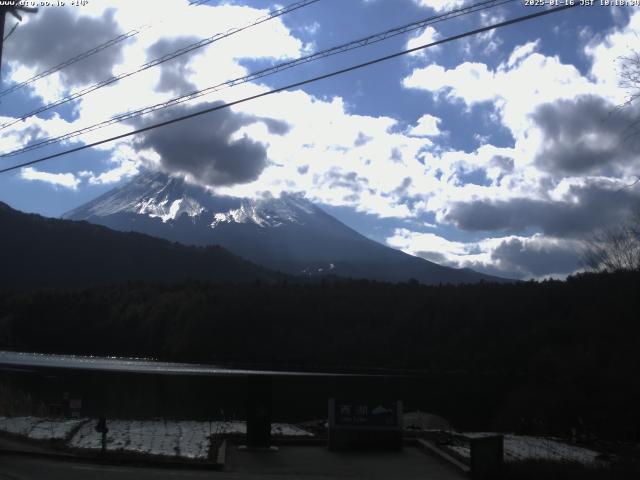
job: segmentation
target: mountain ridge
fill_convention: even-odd
[[[136,232],[119,232],[100,225],[61,219],[48,218],[35,214],[23,213],[0,201],[0,227],[3,233],[0,237],[0,262],[3,266],[4,275],[0,276],[0,287],[15,288],[85,287],[89,286],[136,281],[147,281],[155,283],[173,283],[181,281],[196,280],[215,282],[231,282],[276,281],[285,277],[236,256],[219,246],[196,247],[183,245]]]
[[[344,277],[396,282],[414,279],[426,284],[453,283],[474,283],[480,281],[512,281],[465,269],[456,269],[444,266],[407,254],[371,240],[341,222],[302,196],[295,194],[284,194],[277,198],[245,199],[217,196],[184,181],[158,173],[146,173],[65,214],[62,218],[88,221],[122,231],[136,231],[188,245],[219,245],[239,256],[264,267],[294,275],[322,275],[329,273]]]

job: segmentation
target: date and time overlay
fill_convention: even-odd
[[[521,0],[522,6],[533,7],[540,7],[549,6],[554,7],[579,5],[577,6],[594,7],[598,6],[607,7],[640,7],[640,0]],[[90,2],[103,1],[105,0],[0,0],[0,6],[41,8],[52,7],[81,7],[89,5]]]

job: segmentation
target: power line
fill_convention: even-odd
[[[9,32],[2,40],[2,41],[6,41],[15,31],[19,25],[20,23],[21,22],[16,22]]]
[[[206,114],[270,95],[306,85],[317,81],[333,77],[392,59],[414,52],[471,36],[555,13],[579,6],[579,2],[515,18],[459,34],[413,48],[408,49],[335,71],[264,92],[231,102],[218,105],[132,131],[61,152],[9,167],[0,170],[0,174],[87,149],[103,144],[117,140]]]
[[[132,30],[126,33],[120,35],[110,40],[88,50],[57,65],[52,67],[37,74],[22,82],[16,84],[5,90],[0,93],[0,97],[5,96],[29,84],[54,73],[112,46],[139,34],[143,29],[138,30]]]
[[[419,29],[426,26],[502,5],[516,0],[487,0],[468,7],[462,8],[397,27],[308,55],[230,80],[153,105],[124,113],[98,123],[55,137],[48,138],[24,147],[0,155],[0,157],[13,156],[44,147],[130,119],[135,118],[166,108],[181,104],[224,89],[272,75],[293,67],[345,52],[377,43],[399,35]]]
[[[38,80],[54,73],[110,47],[122,42],[139,34],[150,26],[145,26],[138,28],[117,36],[105,42],[75,56],[61,63],[39,73],[22,82],[12,85],[11,87],[0,92],[0,97],[5,96],[26,86]],[[211,0],[201,0],[198,2],[193,2],[188,5],[201,5]]]
[[[22,12],[31,13],[37,13],[39,9],[22,5],[21,5],[16,2],[3,2],[0,6],[0,72],[1,74],[2,54],[4,41],[12,35],[16,29],[19,23],[16,23],[7,36],[4,35],[4,31],[6,15],[10,14],[20,22],[22,21]]]
[[[0,125],[0,130],[4,129],[30,117],[49,110],[79,98],[89,93],[156,66],[190,52],[208,45],[273,19],[309,5],[317,2],[320,0],[302,0],[288,6],[273,11],[266,15],[259,18],[243,27],[232,28],[223,33],[219,33],[191,44],[143,64],[135,70],[123,73],[109,78],[77,91],[61,99],[41,107],[4,124]]]

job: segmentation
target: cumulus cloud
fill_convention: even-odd
[[[406,118],[355,114],[349,98],[314,95],[302,90],[288,91],[144,134],[139,140],[101,147],[110,158],[105,172],[81,172],[72,178],[31,170],[26,176],[54,175],[61,182],[113,183],[136,173],[140,157],[158,168],[213,187],[223,195],[254,196],[265,193],[304,192],[314,201],[386,217],[428,219],[464,230],[497,237],[471,243],[396,232],[396,245],[433,260],[457,266],[487,269],[499,267],[502,275],[534,276],[551,272],[552,264],[536,269],[537,258],[548,253],[563,270],[569,267],[567,242],[597,226],[617,221],[638,195],[628,190],[619,193],[623,174],[631,175],[631,146],[626,153],[613,149],[616,132],[628,115],[597,129],[597,114],[616,102],[606,72],[613,44],[621,52],[622,37],[604,36],[587,48],[587,57],[595,61],[590,75],[585,75],[563,54],[562,58],[539,53],[540,41],[529,42],[503,54],[503,46],[494,50],[500,40],[491,32],[477,41],[470,63],[449,56],[443,64],[421,65],[403,79],[404,87],[424,92],[429,113],[444,112],[447,128],[456,126],[456,109],[463,116],[477,106],[484,128],[460,133],[478,139],[481,147],[447,150],[459,132],[452,132],[444,143],[439,118],[427,113],[406,129]],[[58,129],[62,133],[131,109],[165,101],[176,94],[247,74],[247,65],[261,64],[266,59],[297,57],[305,47],[280,18],[243,32],[241,39],[219,41],[195,55],[188,55],[84,97],[74,105],[78,119],[68,122],[55,118],[25,124],[0,138],[2,145],[22,144]],[[181,0],[158,9],[153,2],[145,3],[151,15],[172,15],[175,21],[161,23],[123,48],[124,59],[114,67],[115,72],[125,71],[196,39],[248,23],[267,11],[227,3],[213,7],[189,8]],[[141,1],[112,0],[108,8],[93,1],[84,9],[73,10],[72,20],[86,19],[111,25],[114,16],[101,20],[104,9],[114,7],[121,32],[137,26]],[[201,97],[185,106],[148,117],[139,126],[211,106],[211,97]],[[265,91],[266,85],[251,83],[218,92],[214,99],[228,101]],[[416,4],[440,11],[463,6],[464,0],[414,0]],[[512,134],[501,146],[490,145],[486,127]],[[97,140],[132,128],[130,123],[107,133],[99,130],[81,141]],[[438,38],[436,31],[428,28],[408,42],[413,45]],[[86,74],[91,76],[102,67],[108,77],[116,56]],[[491,62],[481,63],[478,47],[493,52]],[[33,90],[42,97],[47,91],[38,84]],[[500,19],[481,16],[482,25]],[[67,89],[78,77],[62,81]],[[406,65],[417,65],[415,58]]]
[[[192,61],[194,54],[203,53],[196,50],[194,53],[177,57],[169,61],[160,64],[160,77],[157,85],[157,89],[162,92],[172,92],[178,95],[195,91],[197,89],[194,83],[188,80],[188,77],[195,74],[194,70],[189,65]],[[147,56],[149,60],[163,57],[187,46],[197,41],[198,37],[189,36],[169,39],[165,38],[160,39],[147,49]]]
[[[535,122],[542,130],[544,140],[535,160],[544,170],[563,175],[593,174],[604,175],[616,175],[624,171],[624,167],[636,164],[640,155],[640,139],[636,136],[630,136],[630,126],[640,119],[640,109],[635,107],[619,110],[612,104],[600,97],[589,95],[570,100],[563,100],[553,103],[541,105],[532,115]]]
[[[439,126],[441,119],[435,116],[429,114],[425,114],[419,118],[417,123],[409,132],[410,135],[417,136],[436,136],[441,134]]]
[[[17,29],[10,42],[6,42],[5,49],[6,60],[15,68],[24,66],[39,72],[76,56],[79,52],[103,43],[123,33],[115,19],[115,9],[108,9],[101,18],[77,15],[83,9],[59,8],[43,8],[37,15],[29,16],[23,27]],[[110,76],[113,65],[122,60],[122,52],[125,42],[121,42],[83,60],[71,65],[60,71],[60,78],[67,87],[82,85],[99,81]],[[90,38],[91,45],[86,44]]]
[[[564,99],[572,99],[579,95],[597,94],[600,90],[593,82],[583,76],[574,65],[564,63],[557,57],[546,56],[536,52],[538,42],[531,42],[514,49],[510,56],[494,68],[480,62],[464,62],[450,69],[434,63],[422,68],[415,68],[403,81],[403,87],[431,92],[438,99],[461,102],[469,109],[482,104],[491,106],[497,114],[495,120],[510,130],[515,139],[526,137],[533,123],[530,116],[540,105]]]
[[[569,185],[561,199],[514,198],[507,200],[476,200],[468,202],[454,202],[443,218],[466,231],[496,231],[519,232],[531,228],[541,229],[543,233],[561,237],[584,235],[597,229],[618,223],[629,215],[631,207],[640,200],[640,191],[621,189],[619,182],[588,180],[579,185]]]
[[[38,170],[31,167],[21,169],[21,178],[26,180],[43,182],[55,186],[59,186],[75,190],[81,181],[72,173],[51,173]]]
[[[462,6],[468,2],[468,0],[413,0],[418,6],[431,8],[439,12],[453,9],[458,8]]]
[[[577,242],[554,238],[547,238],[537,235],[530,238],[512,237],[502,240],[491,252],[491,265],[501,271],[508,272],[521,278],[539,277],[565,275],[572,273],[580,267],[580,253],[581,244]]]
[[[149,149],[156,153],[160,168],[170,173],[185,175],[197,183],[213,187],[247,183],[257,179],[267,165],[266,146],[251,139],[246,135],[238,135],[239,130],[244,126],[256,122],[254,118],[233,112],[229,109],[223,109],[204,116],[200,116],[149,131],[136,141],[135,146],[138,151]],[[155,115],[153,121],[159,122],[190,113],[201,108],[181,107],[170,112],[162,111]]]
[[[402,228],[394,230],[394,235],[386,239],[387,243],[408,253],[440,264],[458,268],[471,268],[489,274],[521,279],[540,278],[548,276],[563,277],[577,270],[580,263],[579,257],[580,245],[577,241],[545,236],[538,234],[529,237],[515,236],[488,238],[474,242],[452,241],[433,233],[416,232]]]
[[[432,26],[428,26],[420,32],[415,36],[409,39],[405,48],[410,49],[415,48],[420,46],[430,44],[438,40],[440,36],[436,30]],[[426,48],[412,53],[411,55],[425,55],[427,52]],[[440,47],[436,46],[430,48],[431,53],[432,52]]]

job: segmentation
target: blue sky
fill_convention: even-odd
[[[212,113],[190,126],[163,129],[157,136],[135,137],[0,175],[0,200],[22,210],[55,217],[127,181],[143,169],[162,170],[222,194],[246,197],[300,191],[356,230],[380,242],[440,263],[522,278],[562,277],[578,269],[580,242],[597,229],[622,221],[639,199],[636,189],[621,189],[638,175],[638,143],[624,141],[623,129],[638,116],[637,106],[616,110],[629,93],[618,86],[621,57],[633,51],[640,25],[640,7],[582,7],[453,42],[239,106],[227,114]],[[0,151],[8,152],[37,139],[59,135],[127,111],[159,102],[295,58],[473,3],[463,0],[323,0],[250,29],[0,131]],[[140,35],[1,98],[1,124],[112,75],[122,73],[193,41],[249,23],[278,5],[263,1],[212,1],[203,6],[188,6],[187,0],[142,1],[92,0],[84,7],[46,7],[27,18],[6,42],[2,68],[2,89],[139,25],[149,25]],[[84,135],[64,144],[0,160],[3,166],[25,161],[127,131],[179,113],[195,111],[216,101],[230,101],[462,32],[540,10],[515,1],[477,13],[445,21],[367,47],[308,64],[197,99],[182,106]],[[245,155],[231,166],[226,157],[229,144]],[[266,159],[251,156],[259,143],[267,153]]]

